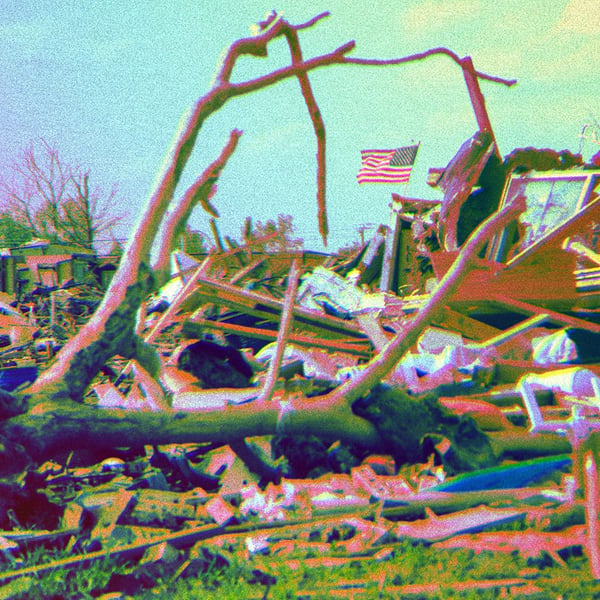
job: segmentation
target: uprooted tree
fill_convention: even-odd
[[[183,194],[175,199],[176,188],[205,119],[238,96],[256,91],[293,77],[297,78],[317,135],[317,199],[320,231],[325,239],[327,232],[325,204],[325,128],[307,74],[316,68],[335,65],[392,65],[418,60],[441,53],[451,57],[471,79],[482,78],[512,84],[472,70],[472,65],[443,47],[400,59],[372,60],[348,57],[355,43],[348,43],[330,53],[305,60],[301,53],[298,33],[316,24],[325,14],[297,26],[271,14],[254,37],[237,40],[230,47],[216,75],[214,86],[184,116],[174,141],[105,296],[92,318],[62,349],[54,361],[31,386],[18,394],[0,393],[0,471],[14,474],[33,461],[45,460],[54,453],[84,447],[121,447],[126,439],[130,445],[215,441],[243,445],[244,437],[280,433],[288,435],[307,434],[371,448],[381,448],[381,433],[373,422],[355,414],[351,405],[377,385],[392,369],[450,297],[491,235],[524,208],[516,203],[482,222],[462,247],[454,265],[412,322],[370,361],[362,375],[339,386],[330,392],[310,399],[296,396],[281,402],[272,399],[273,382],[277,374],[277,360],[272,361],[267,382],[256,401],[217,410],[198,412],[174,412],[165,400],[163,411],[149,412],[98,408],[83,403],[84,394],[102,367],[115,355],[136,360],[155,387],[161,366],[154,346],[139,334],[135,318],[147,295],[167,281],[172,242],[178,239],[194,206],[200,204],[212,215],[218,214],[211,203],[216,181],[236,147],[242,132],[233,130],[221,153]],[[244,55],[266,57],[269,42],[280,37],[286,38],[291,54],[291,64],[249,81],[233,83],[229,79],[237,59]],[[280,333],[289,325],[289,313],[295,290],[295,273],[290,274]],[[156,258],[151,264],[151,249]]]

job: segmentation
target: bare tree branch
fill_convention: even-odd
[[[51,444],[73,445],[79,437],[86,436],[86,443],[122,443],[124,430],[130,443],[140,439],[145,443],[239,439],[249,435],[280,432],[292,433],[309,431],[314,434],[374,445],[379,439],[373,425],[352,413],[351,402],[366,393],[387,375],[435,314],[443,307],[467,272],[491,232],[514,216],[515,207],[496,215],[481,225],[464,246],[454,266],[416,319],[371,362],[362,376],[339,387],[331,393],[314,399],[290,399],[283,403],[263,403],[193,415],[129,414],[118,411],[102,411],[55,402],[63,397],[80,400],[91,380],[108,358],[117,354],[133,359],[145,347],[135,333],[135,315],[152,284],[149,268],[151,247],[158,240],[161,259],[156,264],[157,272],[163,271],[168,245],[166,238],[157,238],[162,225],[172,232],[179,228],[194,203],[201,198],[208,202],[213,183],[235,147],[235,133],[221,155],[188,191],[170,217],[167,211],[204,121],[233,98],[265,88],[291,77],[298,77],[318,140],[318,176],[320,227],[324,240],[327,234],[324,187],[325,132],[322,119],[307,77],[308,72],[317,68],[338,64],[401,64],[441,53],[449,56],[464,68],[459,58],[452,51],[442,48],[392,61],[369,61],[345,56],[354,48],[354,42],[347,43],[330,53],[308,59],[302,57],[296,31],[318,23],[324,14],[296,27],[281,19],[267,20],[256,37],[239,40],[231,45],[213,86],[183,118],[116,272],[102,302],[90,321],[63,347],[56,360],[26,392],[36,401],[49,399],[50,409],[32,410],[27,416],[39,415],[36,423],[28,422],[25,417],[15,417],[13,431],[20,432],[46,450]],[[292,64],[247,81],[230,83],[236,59],[243,54],[266,57],[268,42],[281,35],[286,36],[292,57]],[[509,85],[507,81],[478,76]]]
[[[524,198],[518,197],[515,201],[500,212],[495,213],[479,225],[462,247],[452,266],[442,279],[428,301],[419,311],[416,317],[380,353],[373,358],[364,372],[359,376],[343,384],[321,399],[324,404],[351,403],[358,398],[365,395],[388,375],[402,357],[417,340],[422,331],[431,323],[439,312],[443,309],[473,266],[481,249],[491,236],[513,219],[525,209]]]
[[[289,32],[294,32],[311,27],[321,20],[329,16],[330,12],[323,12],[303,24],[297,25],[292,25],[288,22],[282,19],[275,13],[270,13],[263,22],[259,22],[257,33],[253,37],[240,39],[231,44],[226,53],[221,66],[217,73],[215,81],[217,87],[229,81],[236,61],[241,55],[246,54],[258,57],[265,57],[268,55],[267,50],[268,43],[274,39]]]
[[[369,66],[385,66],[398,65],[421,60],[437,54],[443,54],[449,57],[462,68],[464,59],[461,59],[456,53],[445,47],[437,47],[439,48],[430,49],[421,53],[414,54],[404,57],[388,59],[345,58],[344,64],[351,64]],[[491,75],[475,70],[474,74],[480,79],[502,84],[510,87],[516,84],[518,80],[512,79],[507,79]]]
[[[260,397],[261,402],[271,401],[274,391],[285,349],[291,330],[293,319],[293,309],[298,287],[299,269],[299,261],[296,257],[292,262],[288,274],[288,284],[283,304],[281,320],[277,337],[274,355],[270,362],[263,387]]]
[[[327,245],[328,228],[326,206],[326,135],[324,122],[306,72],[298,76],[303,97],[309,111],[317,140],[317,196],[319,229],[324,245]],[[296,28],[289,28],[284,33],[289,46],[293,64],[300,64],[304,61]]]
[[[350,444],[377,447],[379,438],[373,426],[348,410],[342,411],[333,408],[289,406],[282,412],[278,403],[273,402],[244,404],[223,409],[197,412],[156,412],[104,409],[83,405],[53,402],[34,411],[14,417],[6,422],[0,454],[0,475],[19,471],[24,466],[15,464],[16,449],[24,447],[30,459],[45,460],[54,453],[77,448],[107,448],[128,445],[216,442],[227,443],[258,435],[272,435],[282,430],[288,435],[312,433],[330,441],[341,440]]]
[[[162,281],[169,270],[170,258],[173,242],[183,233],[185,226],[194,207],[200,203],[207,212],[214,217],[219,217],[218,212],[210,203],[210,198],[214,190],[220,174],[233,153],[242,134],[241,130],[232,130],[227,144],[223,149],[219,157],[205,169],[201,176],[188,189],[173,209],[166,214],[158,242],[157,258],[153,266],[153,270],[157,281]]]

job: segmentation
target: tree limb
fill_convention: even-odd
[[[260,398],[261,401],[268,401],[272,398],[288,338],[291,330],[293,319],[293,308],[297,293],[299,273],[299,261],[297,258],[292,261],[290,269],[288,273],[288,284],[283,304],[281,320],[277,337],[274,355],[271,359]]]
[[[93,448],[97,449],[150,444],[193,443],[212,441],[227,443],[258,435],[272,435],[285,429],[286,434],[305,434],[309,432],[330,441],[341,440],[350,444],[378,448],[379,437],[371,424],[347,410],[339,410],[334,407],[312,407],[308,401],[292,410],[288,408],[283,421],[278,403],[243,404],[210,411],[168,413],[97,408],[86,405],[52,402],[5,422],[3,427],[0,451],[0,476],[15,472],[12,454],[21,449],[18,471],[24,462],[46,460],[55,453],[81,448]]]
[[[302,94],[310,114],[317,141],[317,198],[319,231],[325,246],[327,245],[328,227],[326,207],[326,135],[324,122],[306,72],[298,76]],[[299,64],[303,62],[303,57],[296,28],[289,28],[284,32],[289,46],[293,64]]]
[[[299,25],[293,25],[281,18],[274,12],[268,15],[264,21],[259,23],[256,35],[252,37],[240,39],[231,44],[224,57],[221,68],[218,71],[215,80],[216,87],[230,81],[231,76],[235,63],[240,56],[247,54],[258,57],[267,57],[267,46],[270,41],[282,35],[311,27],[324,18],[328,17],[330,12],[324,12],[304,23]]]
[[[352,40],[330,53],[305,60],[300,53],[296,31],[311,26],[327,14],[322,14],[297,27],[280,19],[253,38],[240,40],[232,44],[211,90],[197,101],[190,111],[184,115],[115,274],[97,311],[80,332],[63,347],[56,360],[26,392],[37,399],[68,397],[76,400],[81,398],[88,384],[105,362],[117,353],[132,358],[141,344],[134,331],[136,312],[153,285],[149,271],[150,253],[204,121],[232,98],[265,88],[291,77],[298,77],[319,141],[318,188],[324,192],[320,197],[321,235],[326,235],[324,191],[324,126],[307,78],[308,71],[333,64],[397,64],[422,59],[437,53],[445,54],[461,63],[455,54],[443,47],[392,61],[369,61],[346,57],[355,45]],[[465,245],[454,266],[415,321],[375,359],[360,378],[341,386],[329,395],[310,401],[284,404],[281,409],[252,406],[247,409],[229,411],[225,416],[203,414],[198,425],[192,416],[134,415],[129,417],[140,425],[139,439],[148,439],[148,430],[158,439],[172,442],[203,438],[179,428],[182,422],[193,421],[194,428],[214,425],[205,432],[210,439],[236,437],[285,430],[299,431],[309,427],[315,434],[342,436],[375,443],[378,439],[374,429],[368,422],[352,414],[351,401],[364,394],[392,369],[423,328],[450,297],[490,232],[509,217],[504,212],[483,224]],[[266,56],[267,43],[279,35],[287,35],[292,55],[292,64],[248,81],[233,84],[229,81],[236,59],[242,54]],[[52,411],[66,431],[60,437],[65,444],[76,443],[74,437],[83,435],[91,428],[101,427],[107,413],[97,412],[89,413],[90,418],[99,418],[98,424],[81,422],[81,405]],[[206,191],[212,172],[205,181],[202,177],[190,189],[168,227],[174,227],[183,217],[196,192]],[[97,433],[90,432],[91,442],[106,440],[100,428]],[[235,147],[235,142],[232,138],[220,157],[226,161],[229,147]],[[244,416],[241,421],[228,419],[231,413]],[[45,428],[58,427],[50,421],[44,420]],[[163,257],[166,241],[160,241]],[[131,439],[131,428],[127,428],[127,439]],[[217,171],[222,168],[217,158]]]
[[[437,47],[423,52],[410,55],[404,57],[389,59],[345,58],[344,63],[351,64],[369,66],[386,66],[397,65],[422,60],[437,54],[442,54],[448,56],[463,69],[463,60],[453,51],[445,47]],[[474,70],[474,74],[479,78],[496,83],[499,83],[511,87],[517,83],[517,79],[507,79],[487,74],[478,70]]]
[[[394,340],[390,342],[386,348],[372,359],[365,370],[360,376],[346,382],[321,399],[324,404],[351,403],[358,398],[365,395],[388,375],[402,357],[417,340],[422,331],[433,321],[439,312],[443,309],[473,266],[481,249],[493,234],[500,230],[525,209],[524,197],[518,197],[513,203],[501,211],[493,214],[479,225],[462,247],[452,266],[439,283],[427,302],[419,311],[417,315]]]
[[[153,266],[153,270],[160,285],[165,279],[165,274],[168,274],[173,241],[177,239],[183,231],[191,213],[196,204],[200,203],[206,211],[214,217],[218,217],[218,213],[210,203],[210,197],[213,192],[221,172],[236,148],[242,134],[241,130],[233,130],[230,134],[229,141],[221,152],[220,156],[207,167],[199,178],[188,189],[173,209],[166,214],[160,237],[157,241],[158,248],[157,253],[157,258]]]

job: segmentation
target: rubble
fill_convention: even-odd
[[[18,567],[0,572],[4,593],[29,591],[35,578],[53,568],[75,569],[99,560],[107,550],[114,557],[136,557],[138,567],[160,565],[178,579],[187,577],[215,550],[227,564],[239,559],[257,565],[250,582],[272,588],[282,567],[341,565],[362,560],[374,564],[394,558],[398,544],[406,540],[439,548],[471,548],[480,551],[511,552],[538,559],[545,553],[567,570],[563,550],[579,546],[589,555],[593,578],[598,578],[597,505],[594,453],[575,459],[540,443],[541,458],[528,459],[525,447],[519,461],[506,463],[501,450],[503,438],[537,436],[546,431],[566,435],[573,453],[580,453],[590,432],[597,428],[600,392],[595,347],[598,328],[589,314],[559,308],[552,296],[539,308],[509,286],[501,289],[499,308],[516,313],[490,312],[491,320],[473,309],[481,295],[472,298],[466,313],[461,286],[432,324],[425,326],[381,385],[352,403],[353,412],[375,425],[384,454],[339,442],[324,445],[317,437],[290,435],[280,425],[271,433],[228,445],[199,443],[134,446],[124,455],[87,460],[80,449],[65,462],[44,463],[19,485],[22,499],[42,494],[61,514],[56,528],[32,532],[22,527],[23,509],[16,517],[17,528],[1,531],[2,553],[8,563],[18,565],[23,550],[47,542],[77,548],[83,555],[37,567]],[[332,268],[321,265],[300,272],[300,285],[284,297],[245,290],[243,276],[227,284],[226,255],[240,255],[241,248],[219,254],[219,261],[199,263],[177,252],[171,285],[149,298],[140,332],[158,351],[151,360],[112,361],[91,387],[84,401],[103,410],[176,414],[183,412],[210,414],[233,407],[280,403],[279,423],[297,396],[310,396],[362,376],[375,358],[414,321],[418,295],[387,291],[362,282],[361,264],[351,260]],[[50,337],[51,351],[32,344],[20,349],[21,356],[43,365],[56,351]],[[367,583],[347,581],[328,592],[368,590]],[[26,318],[9,306],[6,318],[22,327],[32,328]],[[389,585],[383,577],[379,589],[411,594],[410,586]],[[524,588],[526,579],[478,584]],[[232,310],[251,319],[252,326],[230,322]],[[289,267],[298,254],[272,256]],[[431,286],[431,275],[420,292],[422,305]],[[287,316],[290,326],[284,336],[277,324]],[[547,528],[561,519],[570,524],[558,531]],[[525,531],[505,530],[509,522],[521,523]],[[423,251],[418,227],[414,251]],[[271,263],[266,253],[259,260],[263,268]],[[590,254],[575,246],[583,260]]]
[[[278,236],[222,242],[211,200],[215,183],[242,132],[233,132],[222,153],[185,194],[175,211],[164,215],[188,151],[178,153],[149,201],[148,211],[103,296],[103,282],[63,281],[86,258],[52,259],[43,254],[23,259],[41,287],[14,286],[14,299],[0,305],[0,453],[3,463],[0,502],[0,597],[29,593],[39,578],[60,569],[72,573],[111,557],[120,571],[93,594],[131,593],[188,578],[205,569],[245,565],[239,572],[266,597],[285,567],[291,571],[354,564],[385,567],[410,548],[472,548],[475,552],[516,553],[533,561],[547,555],[564,569],[571,569],[569,552],[584,552],[592,580],[600,580],[598,465],[600,409],[600,357],[598,353],[598,212],[600,205],[600,173],[568,154],[513,152],[502,162],[490,128],[483,128],[460,147],[456,157],[430,180],[444,192],[439,202],[392,195],[392,228],[383,227],[351,257],[268,250]],[[197,201],[211,213],[216,245],[207,256],[191,257],[171,248],[172,237]],[[379,579],[342,580],[326,586],[329,595],[369,593],[436,594],[438,584],[404,584],[383,567]],[[526,593],[542,591],[525,577],[488,579],[448,583],[455,590],[496,588]],[[45,547],[60,549],[66,557],[27,565],[26,553]],[[151,270],[150,247],[163,215],[167,223]],[[196,121],[180,132],[176,149],[185,148],[199,125]],[[317,596],[318,590],[298,589],[299,596]],[[228,79],[227,61],[220,82]]]
[[[26,504],[5,506],[14,527],[0,532],[2,556],[12,567],[0,573],[5,595],[30,589],[35,578],[53,568],[75,569],[101,559],[105,552],[169,570],[176,580],[187,577],[215,550],[227,564],[239,559],[257,566],[249,581],[276,584],[282,561],[289,568],[346,564],[362,560],[374,564],[394,558],[399,542],[497,552],[516,552],[538,560],[544,553],[568,570],[563,551],[578,546],[588,555],[593,578],[598,579],[596,454],[583,452],[600,422],[595,313],[591,293],[574,290],[566,303],[550,295],[538,301],[502,279],[515,260],[479,263],[431,322],[425,325],[380,384],[351,403],[353,413],[374,425],[379,444],[371,448],[290,433],[285,424],[296,403],[363,378],[399,336],[404,336],[440,284],[442,257],[426,248],[421,221],[436,235],[436,220],[417,211],[410,215],[413,251],[432,263],[431,270],[418,260],[412,289],[381,289],[382,277],[373,277],[373,252],[390,242],[380,230],[355,258],[304,267],[301,253],[253,256],[257,245],[236,247],[199,262],[176,251],[172,278],[160,292],[148,297],[136,328],[156,353],[108,362],[89,388],[84,403],[104,411],[119,410],[124,414],[210,415],[236,407],[278,411],[276,427],[263,434],[227,444],[205,441],[163,444],[123,439],[125,454],[99,457],[95,449],[87,456],[82,447],[66,458],[58,452],[11,488]],[[51,324],[36,322],[30,303],[5,308],[6,329],[16,328],[6,355],[18,365],[29,360],[35,371],[3,386],[8,393],[23,385],[60,350]],[[24,548],[56,543],[83,555],[37,567],[18,567]],[[35,500],[50,503],[59,517],[46,530],[30,531],[23,526]],[[284,297],[276,290],[249,291],[245,280],[260,267],[289,284]],[[582,261],[595,262],[593,251],[573,238],[575,229],[566,226],[567,242],[552,241],[553,247]],[[365,583],[349,581],[328,591],[368,589]],[[552,230],[525,243],[543,245],[556,234]],[[542,432],[565,437],[565,444],[547,444]],[[53,297],[52,320],[56,322],[65,306]],[[404,208],[414,212],[419,201],[394,198]],[[594,171],[585,172],[591,194],[597,194]],[[526,579],[488,585],[526,587]],[[479,291],[493,272],[492,295]],[[11,366],[0,369],[0,383],[11,374]],[[566,221],[588,225],[576,212]],[[505,530],[510,522],[521,523],[521,531]],[[536,438],[538,458],[527,458]],[[458,238],[446,230],[446,247]],[[442,206],[424,203],[429,215]],[[397,589],[383,578],[380,589]],[[571,260],[573,279],[580,272]],[[452,257],[453,249],[435,251]],[[498,252],[495,240],[487,252]],[[534,273],[539,261],[527,267]]]

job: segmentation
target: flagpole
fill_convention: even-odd
[[[361,167],[357,175],[359,185],[363,183],[399,183],[406,177],[404,188],[405,194],[420,146],[420,142],[395,149],[377,149],[361,150]],[[394,210],[393,200],[392,200],[386,236],[384,253],[380,279],[380,291],[389,291],[394,284],[394,256],[397,250],[395,241],[399,218],[398,212]]]
[[[392,291],[397,294],[398,289],[391,289],[398,283],[395,279],[396,272],[396,260],[398,251],[399,233],[398,229],[401,225],[401,214],[403,210],[403,205],[401,202],[399,207],[396,207],[392,196],[392,200],[389,205],[390,209],[385,245],[380,282],[380,291],[385,292]],[[404,184],[401,197],[406,196],[406,192],[412,172],[412,168],[416,162],[417,157],[421,141],[418,141],[408,178]]]

